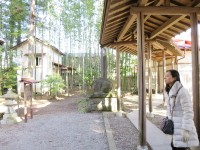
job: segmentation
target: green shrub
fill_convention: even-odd
[[[48,88],[50,91],[50,95],[53,96],[54,99],[56,97],[58,92],[62,92],[63,88],[64,86],[65,88],[64,81],[60,76],[59,74],[54,73],[50,75],[48,75],[47,74],[46,79],[41,80],[41,86],[42,90],[46,88]]]
[[[82,113],[86,113],[88,111],[87,108],[87,99],[83,100],[78,101],[78,111]]]

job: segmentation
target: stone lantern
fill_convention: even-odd
[[[9,88],[7,92],[7,93],[2,96],[0,96],[0,98],[4,98],[5,100],[4,105],[7,107],[5,112],[3,116],[3,120],[1,120],[1,124],[13,124],[22,120],[17,116],[17,114],[13,108],[13,105],[17,103],[14,100],[14,99],[20,97],[17,94],[13,93],[11,88]]]

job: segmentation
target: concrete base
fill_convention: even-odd
[[[116,114],[117,117],[122,117],[122,111],[118,111]]]
[[[154,114],[151,112],[147,112],[146,116],[147,114],[147,117],[154,118]]]
[[[140,146],[140,144],[137,148],[137,150],[148,150],[148,147],[146,146]]]

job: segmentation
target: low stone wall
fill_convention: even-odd
[[[117,110],[117,98],[107,97],[109,98],[88,98],[87,101],[87,110],[88,112],[95,111],[111,111],[116,112]],[[123,107],[123,102],[121,103],[122,105]]]

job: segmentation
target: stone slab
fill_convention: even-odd
[[[105,112],[103,112],[104,122],[107,136],[109,148],[109,150],[117,150],[115,142],[113,137],[112,130],[111,131],[109,121],[107,117],[107,113]]]
[[[154,125],[147,119],[146,120],[147,136],[147,141],[152,148],[154,150],[169,150],[173,149],[171,147],[171,142],[169,138],[159,129]],[[136,110],[128,114],[127,115],[127,116],[129,119],[134,125],[138,130],[138,110]]]

